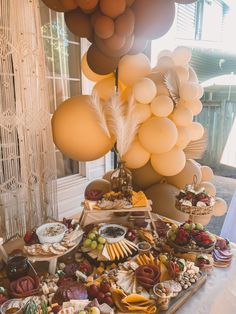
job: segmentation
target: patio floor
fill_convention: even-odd
[[[216,187],[217,191],[217,196],[222,198],[227,202],[228,206],[229,206],[234,193],[236,189],[236,179],[230,178],[229,177],[215,176],[212,182]],[[223,225],[225,217],[225,215],[220,217],[215,217],[213,216],[210,222],[207,227],[212,233],[219,234]]]

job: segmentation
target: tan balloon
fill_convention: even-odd
[[[188,127],[190,133],[191,141],[193,141],[201,139],[204,134],[204,127],[198,122],[192,122]]]
[[[150,103],[155,97],[157,91],[156,86],[152,80],[148,78],[143,78],[136,83],[133,88],[133,93],[135,100],[141,103],[146,104]]]
[[[94,22],[94,28],[96,35],[103,39],[107,39],[111,37],[114,33],[115,25],[114,26],[114,21],[109,17],[103,15],[97,16]]]
[[[109,49],[121,49],[124,45],[126,41],[126,38],[118,35],[114,33],[110,38],[104,40],[104,45]]]
[[[152,206],[153,212],[157,213],[164,216],[178,221],[181,222],[188,220],[188,215],[181,212],[176,209],[175,206],[176,197],[179,193],[179,189],[169,184],[164,183],[160,183],[158,184],[153,185],[145,191],[147,198],[152,200]]]
[[[227,212],[228,206],[225,200],[221,198],[217,197],[216,200],[214,207],[214,210],[213,215],[216,216],[222,216]]]
[[[121,59],[118,66],[119,70],[119,77],[122,82],[126,85],[128,86],[132,86],[139,80],[147,75],[151,72],[151,69],[150,62],[146,55],[145,55],[141,53],[140,54],[134,55],[126,55],[123,57]]]
[[[177,105],[172,113],[169,118],[178,126],[189,126],[191,123],[193,119],[193,115],[191,111],[187,108],[180,105]]]
[[[206,166],[201,166],[202,177],[202,181],[210,181],[214,178],[214,174],[212,169],[210,167]]]
[[[86,38],[91,38],[93,33],[93,30],[92,25],[88,16],[88,15],[83,12],[82,12],[80,8],[70,11],[66,12],[64,16],[65,17],[65,21],[68,28],[72,33],[79,37]]]
[[[214,197],[216,194],[216,187],[210,182],[206,181],[202,181],[198,187],[199,188],[205,188],[206,192],[211,196]]]
[[[101,75],[97,74],[91,70],[89,66],[88,67],[87,58],[87,53],[85,53],[82,59],[81,66],[82,71],[85,76],[90,80],[95,82],[102,81],[100,80],[107,78],[112,77],[115,75],[112,73],[105,75]]]
[[[151,103],[151,110],[153,114],[159,117],[166,117],[172,113],[174,106],[173,102],[170,97],[163,95],[155,97]]]
[[[71,10],[76,9],[78,5],[76,0],[60,0],[61,4],[65,7],[66,10]]]
[[[84,195],[85,195],[85,199],[89,191],[94,190],[100,191],[100,196],[104,195],[104,194],[109,192],[111,189],[111,185],[109,181],[104,179],[96,179],[92,181],[91,181],[86,187]]]
[[[176,65],[186,66],[190,61],[191,59],[192,53],[190,48],[181,46],[179,47],[178,47],[173,51],[172,56]]]
[[[135,19],[134,14],[132,10],[128,8],[125,12],[116,19],[115,24],[115,33],[121,36],[130,36],[133,32],[134,31]]]
[[[197,99],[190,101],[186,101],[181,99],[178,103],[178,104],[187,108],[191,110],[193,114],[194,115],[198,115],[202,110],[203,106],[200,100],[198,99]]]
[[[199,84],[191,82],[185,82],[180,86],[179,93],[181,98],[187,101],[191,101],[195,99],[199,98]]]
[[[177,146],[182,149],[186,148],[186,147],[189,143],[191,140],[189,132],[187,127],[179,126],[177,126],[178,133],[178,137],[176,145]]]
[[[194,176],[196,176],[196,185],[200,184],[202,178],[202,174],[200,168],[194,161],[195,160],[188,159],[186,162],[185,166],[182,171],[178,174],[174,176],[167,177],[167,182],[179,188],[179,189],[183,189],[185,186],[193,183]]]
[[[81,9],[89,11],[94,9],[97,5],[98,4],[98,0],[77,0],[77,2],[79,6]],[[66,1],[68,0],[63,0]]]
[[[114,140],[108,137],[98,123],[96,115],[90,104],[91,100],[89,96],[81,95],[65,100],[56,110],[52,119],[52,127],[54,143],[60,150],[63,154],[75,160],[88,161],[97,159],[105,155],[112,147],[114,143]]]
[[[134,115],[137,115],[138,117],[139,123],[143,123],[145,121],[149,118],[150,118],[152,113],[151,114],[151,109],[149,104],[143,104],[136,102],[134,111]]]
[[[97,82],[93,88],[93,92],[96,92],[100,98],[106,102],[113,96],[114,96],[116,92],[115,87],[115,77],[113,76],[114,77],[109,77],[99,81],[100,82]],[[119,84],[119,88],[121,91],[121,87]]]
[[[145,149],[151,153],[155,154],[159,154],[167,152],[173,148],[177,141],[178,134],[177,129],[175,125],[172,121],[167,118],[152,117],[146,121],[140,127],[138,136],[141,144]]]
[[[126,1],[124,0],[117,0],[113,1],[109,0],[100,0],[100,9],[103,14],[108,16],[112,18],[115,18],[122,14],[125,10],[126,6]]]
[[[138,186],[143,190],[147,189],[148,188],[154,184],[160,182],[163,177],[164,176],[159,175],[153,168],[150,161],[142,167],[137,169],[131,169],[132,173],[132,179],[134,184]]]
[[[135,169],[143,167],[148,161],[150,158],[150,153],[145,150],[141,145],[138,140],[135,140],[130,146],[129,150],[128,151],[122,158],[126,163],[126,166],[131,169]]]
[[[189,72],[188,67],[182,66],[175,66],[174,69],[177,75],[180,82],[183,82],[188,80],[189,78]]]
[[[168,176],[175,175],[182,171],[185,165],[186,161],[186,157],[184,152],[178,147],[176,146],[167,152],[162,154],[155,154],[151,155],[151,163],[153,167],[156,171],[164,176]]]

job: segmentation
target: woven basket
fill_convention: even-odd
[[[204,207],[194,206],[190,206],[184,205],[176,201],[175,208],[176,206],[176,209],[186,214],[188,214],[194,216],[201,216],[208,215],[212,213],[214,208],[214,205]]]

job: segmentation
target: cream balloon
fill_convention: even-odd
[[[192,54],[191,49],[186,47],[181,46],[179,47],[178,47],[173,51],[172,56],[175,63],[177,65],[185,66],[190,62]]]
[[[135,169],[143,167],[148,161],[150,158],[150,153],[145,150],[141,145],[138,140],[135,140],[130,146],[128,151],[127,152],[122,158],[122,160],[126,162],[126,166],[131,169]]]
[[[194,69],[190,66],[189,69],[189,81],[194,83],[198,83],[199,81],[196,73]]]
[[[191,140],[189,132],[187,127],[179,126],[177,126],[178,134],[178,138],[176,143],[176,147],[177,146],[182,149],[186,148],[186,147],[189,143]]]
[[[193,115],[191,111],[187,108],[180,105],[177,105],[175,109],[173,111],[169,118],[178,126],[189,126],[191,123],[193,119]]]
[[[214,175],[213,171],[210,167],[206,166],[201,166],[202,177],[202,181],[211,181],[213,179]]]
[[[194,216],[194,223],[199,223],[203,225],[207,225],[210,221],[212,216],[212,214],[208,214],[210,215],[198,216]]]
[[[163,175],[164,176],[171,176],[176,175],[183,170],[184,167],[186,162],[186,157],[184,152],[178,147],[176,146],[166,153],[160,154],[155,154],[151,155],[151,163],[153,167],[158,173]]]
[[[159,58],[157,63],[157,67],[166,67],[170,68],[174,67],[174,61],[171,56],[163,56]]]
[[[113,73],[106,75],[101,75],[97,74],[90,69],[87,62],[87,53],[85,53],[82,59],[81,66],[82,71],[83,73],[86,77],[87,78],[92,81],[97,82],[105,78],[114,76],[114,74]]]
[[[146,104],[150,103],[154,98],[156,96],[156,92],[157,92],[156,86],[152,80],[148,78],[143,78],[136,83],[133,88],[133,93],[135,100],[141,103]]]
[[[204,89],[200,84],[198,87],[198,98],[201,99],[203,97],[204,93]]]
[[[196,185],[199,185],[202,179],[202,174],[200,168],[194,161],[195,160],[188,159],[186,162],[185,166],[182,171],[178,174],[174,176],[170,176],[166,178],[168,183],[169,183],[179,188],[180,189],[184,189],[185,186],[193,183],[194,176],[196,176]]]
[[[159,175],[153,168],[150,161],[142,167],[137,169],[131,169],[132,173],[132,178],[133,184],[134,184],[138,186],[143,190],[147,189],[148,188],[152,185],[156,183],[160,182],[163,177],[164,176]]]
[[[159,117],[166,117],[172,113],[174,106],[173,102],[170,97],[163,95],[155,97],[151,103],[151,110],[153,114]]]
[[[158,154],[167,152],[173,148],[177,141],[178,134],[177,129],[175,125],[172,121],[167,118],[152,117],[144,122],[141,126],[139,130],[138,136],[141,144],[147,151],[154,154]]]
[[[174,69],[180,82],[183,82],[188,80],[189,78],[189,71],[187,67],[181,66],[175,66]]]
[[[203,107],[202,102],[198,99],[197,99],[190,101],[186,101],[181,99],[178,103],[178,105],[180,105],[189,109],[192,111],[193,115],[197,115],[201,112]]]
[[[145,191],[146,197],[152,201],[152,206],[153,212],[159,213],[158,214],[178,221],[181,222],[188,220],[188,215],[183,213],[179,211],[175,208],[176,197],[179,193],[179,189],[169,184],[163,183],[158,183],[160,184],[155,184],[146,190]]]
[[[137,115],[139,123],[143,123],[145,121],[149,118],[150,118],[152,114],[151,109],[149,104],[143,104],[136,102],[133,115]]]
[[[62,153],[74,160],[89,161],[97,159],[105,155],[112,147],[114,143],[113,139],[109,138],[100,126],[97,120],[96,114],[90,105],[91,99],[89,96],[81,95],[65,100],[56,110],[52,119],[52,127],[54,143],[60,149]]]
[[[157,57],[158,61],[161,57],[167,57],[165,56],[170,57],[172,57],[172,51],[171,51],[167,49],[166,50],[162,50],[158,55],[158,59]]]
[[[116,82],[115,81],[115,77],[113,76],[114,77],[109,77],[99,81],[100,82],[97,82],[93,88],[93,93],[96,92],[100,98],[106,102],[107,101],[113,96],[115,95],[115,86]],[[119,88],[122,92],[122,88],[120,84],[119,83]]]
[[[179,90],[179,94],[181,98],[187,101],[191,101],[195,99],[199,98],[199,84],[191,82],[185,82],[183,83],[182,83]]]
[[[191,141],[193,141],[201,139],[204,134],[204,127],[198,122],[192,122],[188,127],[190,133]]]
[[[216,193],[216,187],[210,182],[206,181],[202,181],[198,187],[200,190],[200,188],[204,188],[209,195],[213,197],[215,197]]]
[[[125,85],[130,86],[134,85],[137,81],[149,74],[151,71],[151,67],[150,62],[147,56],[141,53],[140,54],[134,55],[126,55],[122,57],[120,61],[118,66],[119,72],[119,77],[120,79]]]
[[[222,216],[227,212],[228,206],[225,200],[221,198],[217,197],[215,201],[214,210],[213,215],[216,216]]]

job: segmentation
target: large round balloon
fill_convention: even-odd
[[[68,11],[61,2],[60,0],[42,0],[47,7],[55,11],[61,12],[65,12]]]
[[[191,140],[191,138],[187,127],[179,126],[177,126],[178,133],[178,137],[176,145],[177,146],[182,149],[183,149],[188,145]]]
[[[115,22],[115,33],[121,36],[130,36],[133,32],[134,31],[135,19],[133,11],[131,9],[127,9],[124,13],[117,18]]]
[[[213,215],[216,216],[223,216],[227,211],[228,206],[225,200],[221,198],[217,197],[215,202]]]
[[[200,184],[202,177],[201,171],[200,167],[192,160],[191,159],[187,160],[184,168],[180,173],[174,176],[171,176],[166,178],[168,182],[169,183],[181,189],[185,188],[186,185],[189,185],[193,183],[194,177],[195,175],[196,177],[196,183],[197,185]]]
[[[141,145],[149,152],[155,154],[159,154],[164,153],[169,151],[173,148],[177,141],[178,134],[177,129],[175,125],[172,121],[167,118],[152,117],[146,121],[141,126],[138,134]]]
[[[159,117],[166,117],[172,113],[174,106],[173,102],[170,97],[163,95],[162,96],[158,96],[152,100],[151,105],[151,110],[153,114]]]
[[[178,126],[187,126],[191,124],[193,117],[192,111],[187,108],[179,105],[177,105],[175,109],[173,111],[170,117],[171,120]]]
[[[100,9],[103,14],[108,16],[112,18],[115,18],[122,14],[125,11],[126,7],[126,0],[100,0]]]
[[[211,181],[213,179],[214,175],[213,171],[210,167],[206,166],[201,166],[202,177],[202,181]]]
[[[97,82],[93,88],[93,92],[96,92],[99,97],[104,101],[107,102],[115,93],[115,84],[116,84],[114,75],[112,76],[99,81],[100,82]],[[119,84],[119,89],[121,89],[121,87]]]
[[[85,53],[82,59],[81,66],[82,71],[83,73],[86,77],[87,78],[92,81],[97,82],[103,79],[114,76],[114,74],[112,73],[105,75],[101,75],[97,74],[91,70],[89,66],[88,67],[87,58],[87,53]]]
[[[114,71],[117,67],[118,66],[119,58],[111,57],[109,57],[105,55],[97,48],[95,44],[92,44],[89,48],[87,54],[87,60],[88,64],[92,71],[96,73],[101,75],[105,75],[110,73]]]
[[[93,31],[92,25],[88,16],[84,13],[78,8],[76,9],[65,13],[65,21],[68,28],[72,33],[79,37],[88,38],[92,37]]]
[[[160,181],[163,177],[154,170],[152,166],[150,161],[142,167],[137,169],[131,169],[132,173],[132,180],[134,184],[138,186],[143,190],[147,189],[148,188],[154,184],[160,182]]]
[[[123,157],[123,159],[126,163],[126,166],[129,168],[134,169],[143,167],[148,161],[150,158],[150,153],[145,150],[141,145],[138,140],[135,140],[130,146],[129,150],[127,152]]]
[[[126,55],[121,58],[118,69],[119,69],[119,77],[122,82],[126,85],[128,86],[132,86],[140,79],[144,77],[150,73],[151,69],[150,62],[147,56],[141,53],[140,54],[134,55]]]
[[[133,35],[126,37],[122,38],[125,40],[123,41],[121,37],[116,35],[110,41],[101,39],[97,36],[95,36],[95,42],[97,46],[103,54],[112,57],[120,57],[124,55],[129,51],[133,44],[134,37]],[[118,50],[117,46],[121,44],[121,39],[123,44]],[[112,46],[112,42],[113,40],[113,44]]]
[[[175,175],[182,171],[184,167],[186,162],[186,158],[185,154],[181,148],[180,150],[180,148],[176,146],[167,152],[162,154],[155,154],[151,155],[151,163],[154,169],[159,173],[165,176],[168,176]]]
[[[62,153],[74,160],[87,161],[98,159],[106,154],[112,147],[114,143],[114,140],[108,137],[98,123],[96,115],[90,104],[91,99],[89,96],[81,95],[79,96],[73,97],[63,102],[56,110],[52,119],[52,127],[54,143]]]
[[[204,188],[209,195],[213,197],[216,195],[216,187],[210,182],[206,181],[202,181],[198,187],[199,188]]]
[[[174,1],[158,0],[142,0],[136,0],[133,5],[132,8],[135,14],[135,34],[138,36],[145,37],[149,39],[155,39],[160,37],[167,33],[167,32],[171,27],[173,23],[175,16],[175,6]]]
[[[133,93],[135,100],[143,104],[147,104],[149,103],[155,98],[157,90],[156,87],[155,83],[150,79],[148,78],[143,78],[137,82],[134,86],[133,89]]]
[[[188,215],[183,213],[179,211],[175,208],[176,197],[179,193],[179,189],[169,184],[163,183],[158,183],[160,184],[155,184],[146,190],[145,189],[145,193],[148,199],[152,200],[152,206],[153,212],[155,212],[166,217],[182,222],[188,220]]]

